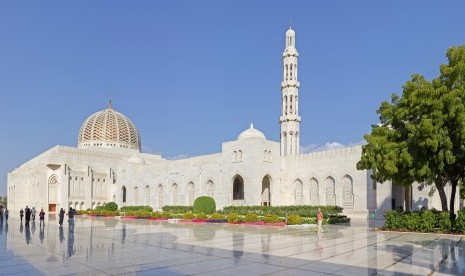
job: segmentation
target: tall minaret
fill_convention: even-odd
[[[286,33],[286,47],[283,53],[283,80],[281,84],[282,96],[282,113],[280,117],[281,137],[280,136],[281,146],[281,156],[294,155],[299,155],[299,148],[300,124],[301,118],[298,114],[298,95],[300,83],[298,81],[298,53],[295,47],[295,33],[289,26],[289,29]]]

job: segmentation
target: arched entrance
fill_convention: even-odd
[[[244,183],[243,178],[239,175],[238,175],[234,178],[233,185],[233,200],[244,200]]]
[[[261,204],[263,206],[269,206],[271,205],[270,188],[270,179],[268,175],[265,175],[262,181]]]

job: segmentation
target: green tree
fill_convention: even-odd
[[[373,179],[380,182],[390,180],[395,183],[408,186],[415,182],[421,183],[420,188],[434,184],[431,193],[437,190],[440,196],[443,210],[447,210],[447,198],[444,191],[446,185],[452,185],[449,210],[453,218],[456,189],[459,182],[465,179],[465,114],[465,46],[451,47],[447,52],[448,64],[440,65],[440,76],[428,82],[422,75],[414,74],[411,79],[404,84],[402,96],[392,94],[391,103],[384,101],[376,112],[380,115],[380,124],[372,126],[372,132],[364,136],[367,143],[363,148],[361,160],[357,164],[358,169],[373,169]]]

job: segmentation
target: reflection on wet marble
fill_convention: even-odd
[[[55,217],[50,216],[43,227],[37,222],[27,226],[12,218],[0,224],[0,275],[18,274],[27,275],[140,275],[228,275],[377,275],[405,274],[422,275],[465,275],[465,241],[463,236],[424,234],[413,234],[373,231],[366,221],[356,221],[350,226],[324,226],[324,233],[318,235],[314,227],[269,227],[217,224],[185,224],[144,220],[80,217],[76,218],[75,232],[70,232],[67,225],[59,227]]]

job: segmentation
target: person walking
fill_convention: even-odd
[[[39,214],[40,224],[41,226],[43,222],[44,226],[45,225],[44,216],[45,218],[45,213],[43,209],[44,208],[42,208]]]
[[[70,232],[74,232],[74,228],[75,224],[74,219],[74,210],[70,206],[68,213],[69,230]]]
[[[24,212],[22,208],[20,210],[20,214],[21,222],[22,224],[24,213]]]
[[[5,208],[4,214],[5,218],[6,223],[8,220],[9,214],[9,210]]]
[[[25,219],[26,221],[25,226],[29,226],[29,224],[31,217],[31,209],[26,206],[25,211]]]
[[[3,207],[4,206],[0,205],[0,222],[3,222],[3,214],[4,210],[3,212]]]
[[[36,207],[32,207],[31,213],[32,217],[32,220],[35,221],[36,212],[37,212],[35,208]]]
[[[317,212],[317,216],[318,232],[319,234],[323,232],[322,228],[323,214],[324,213],[322,213],[320,208],[318,208]]]
[[[65,212],[63,208],[61,208],[59,214],[59,225],[62,226],[64,218],[64,216]]]

